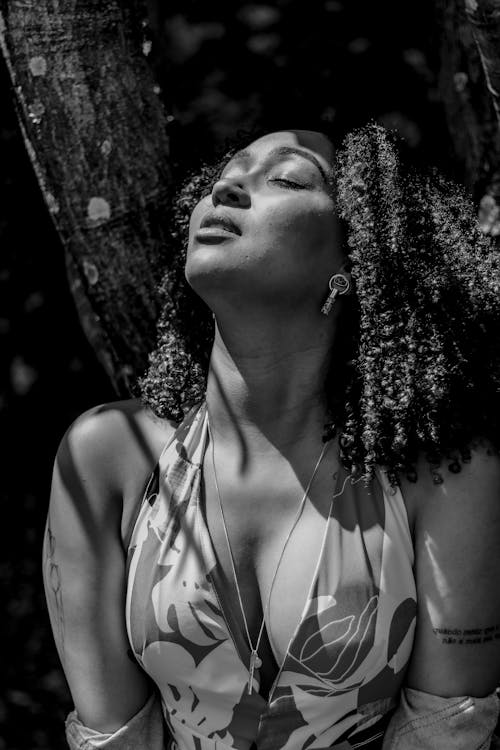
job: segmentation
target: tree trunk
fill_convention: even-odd
[[[129,395],[133,378],[144,370],[155,339],[155,324],[158,312],[157,284],[164,264],[165,211],[170,183],[167,119],[145,56],[148,51],[142,38],[145,13],[130,0],[101,0],[1,0],[0,40],[13,85],[23,137],[47,205],[65,250],[70,284],[86,334],[120,395]]]
[[[441,61],[441,89],[450,133],[458,160],[463,170],[463,179],[471,189],[480,206],[479,217],[482,230],[496,237],[500,234],[500,0],[438,0],[439,25],[442,30]]]

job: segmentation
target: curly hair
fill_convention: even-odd
[[[336,157],[335,188],[338,212],[345,230],[346,249],[356,293],[348,302],[341,321],[342,350],[345,354],[343,368],[327,375],[326,388],[331,421],[325,427],[325,439],[338,434],[343,467],[370,480],[377,465],[386,467],[391,484],[398,484],[401,473],[415,482],[418,457],[423,454],[430,465],[435,483],[442,481],[438,468],[445,458],[451,471],[460,471],[461,463],[470,459],[470,448],[478,439],[486,439],[495,450],[499,450],[500,371],[500,255],[479,228],[475,208],[464,190],[434,170],[420,171],[412,166],[397,135],[372,123],[347,135]],[[158,346],[150,356],[149,370],[140,382],[143,401],[159,416],[180,421],[188,408],[204,397],[214,327],[211,312],[185,282],[184,269],[189,217],[194,206],[210,189],[220,169],[221,162],[203,168],[186,183],[172,207],[172,242],[177,248],[160,287],[164,304],[158,327]]]

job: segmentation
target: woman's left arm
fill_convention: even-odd
[[[443,484],[437,485],[426,481],[423,486],[427,497],[418,496],[414,527],[415,569],[418,606],[415,642],[406,682],[409,687],[445,697],[461,695],[484,696],[492,692],[500,683],[500,458],[485,446],[473,449],[470,463],[463,464],[460,472],[454,474],[442,466]]]
[[[414,497],[414,526],[415,572],[418,604],[415,640],[400,706],[388,730],[384,750],[408,749],[435,750],[452,747],[466,750],[487,747],[496,723],[499,705],[493,691],[500,685],[500,457],[484,443],[473,449],[470,462],[463,464],[460,472],[454,474],[445,466],[440,467],[443,483],[435,486],[428,470],[422,463]]]

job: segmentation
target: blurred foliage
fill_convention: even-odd
[[[372,118],[397,129],[415,149],[447,171],[454,171],[451,148],[437,89],[439,30],[434,26],[433,3],[425,2],[396,3],[392,1],[381,4],[366,2],[283,0],[272,4],[220,1],[212,3],[148,0],[149,17],[143,48],[153,66],[167,108],[174,118],[172,155],[182,171],[240,132],[263,128],[314,127],[324,121],[339,136]]]
[[[423,157],[453,174],[451,149],[437,92],[437,31],[433,26],[432,3],[423,1],[374,3],[351,0],[279,0],[273,4],[226,1],[175,0],[165,3],[149,0],[149,24],[144,23],[143,51],[155,70],[161,95],[174,119],[171,125],[172,152],[178,174],[192,167],[242,129],[316,126],[319,121],[331,123],[339,134],[372,118],[396,128]],[[0,564],[4,611],[1,623],[4,660],[0,674],[0,750],[63,750],[63,719],[71,703],[52,641],[45,610],[39,564],[53,457],[64,430],[79,413],[94,404],[114,399],[113,392],[81,331],[66,280],[62,250],[39,192],[17,129],[6,74],[2,68],[0,80],[0,337],[2,481],[0,489],[6,519]]]

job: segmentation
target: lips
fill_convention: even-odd
[[[235,224],[233,220],[226,215],[213,213],[208,213],[203,218],[200,225],[200,229],[211,228],[219,228],[237,235],[241,236],[242,233],[239,227]]]

